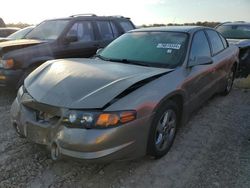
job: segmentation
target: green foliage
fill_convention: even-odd
[[[209,21],[202,22],[198,21],[200,22],[192,23],[186,23],[182,24],[174,23],[170,23],[166,25],[167,24],[154,24],[146,25],[142,25],[142,27],[151,27],[166,26],[180,26],[187,25],[185,26],[192,25],[201,26],[212,27],[212,28],[221,23],[219,22],[207,22]]]
[[[20,23],[10,23],[6,24],[6,27],[12,27],[23,28],[29,26],[30,26],[30,24],[24,23],[18,22]]]

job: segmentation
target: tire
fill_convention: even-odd
[[[226,81],[226,85],[224,90],[221,94],[225,96],[229,94],[231,92],[233,84],[235,78],[235,74],[236,72],[235,65],[231,70],[227,76]]]
[[[172,101],[168,101],[158,109],[152,122],[149,135],[147,151],[148,154],[156,159],[158,159],[162,157],[167,154],[167,153],[170,149],[174,141],[178,125],[179,125],[180,119],[180,111],[177,104]]]

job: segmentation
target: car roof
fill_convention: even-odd
[[[108,20],[118,19],[125,20],[123,19],[130,20],[130,18],[117,15],[113,16],[100,16],[93,14],[80,14],[78,15],[73,15],[68,17],[58,18],[45,20],[45,21],[52,20],[74,20],[72,19],[77,20],[82,20],[84,19],[93,20],[101,19]]]
[[[161,32],[164,31],[179,32],[192,33],[196,32],[196,31],[204,28],[208,28],[209,27],[197,26],[164,26],[160,27],[152,27],[136,29],[128,32],[141,32],[148,31],[146,32],[151,31],[157,31]]]
[[[239,25],[250,25],[250,22],[238,21],[236,22],[228,22],[220,24],[220,26],[222,25],[226,26],[224,25],[228,26]]]

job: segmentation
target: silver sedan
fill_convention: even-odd
[[[91,59],[69,59],[48,61],[40,66],[27,77],[23,85],[19,90],[11,109],[12,122],[19,135],[35,143],[47,145],[51,152],[51,157],[55,160],[62,156],[68,156],[88,160],[120,160],[136,158],[147,154],[157,158],[164,156],[170,149],[176,135],[177,127],[186,122],[191,113],[213,95],[219,93],[225,95],[230,92],[238,64],[238,48],[234,46],[229,46],[226,40],[216,31],[210,28],[190,26],[186,27],[166,27],[141,29],[128,32],[114,41],[104,49],[98,51],[96,56]]]

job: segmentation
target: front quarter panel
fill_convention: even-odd
[[[167,98],[172,96],[177,93],[181,95],[185,98],[185,93],[182,89],[181,86],[184,80],[185,80],[183,72],[183,68],[180,67],[175,70],[155,80],[154,80],[139,88],[133,92],[128,94],[124,97],[120,99],[116,102],[104,110],[107,111],[130,110],[131,109],[137,110],[137,114],[138,118],[140,118],[144,116],[152,115],[157,106],[158,105]]]

